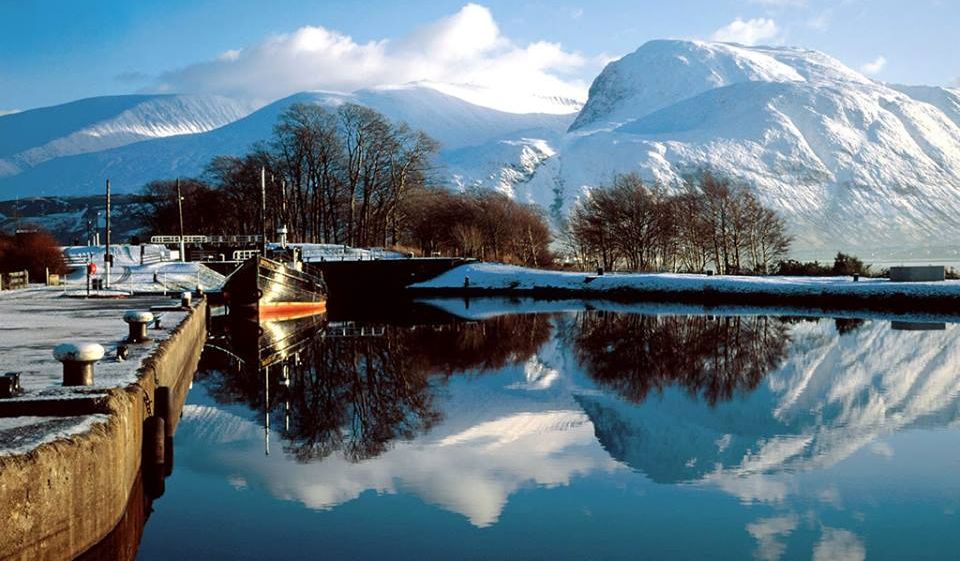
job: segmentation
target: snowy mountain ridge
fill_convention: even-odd
[[[589,99],[562,142],[555,147],[558,155],[517,191],[518,195],[548,206],[558,183],[567,186],[567,203],[618,173],[633,171],[669,186],[680,187],[685,176],[703,168],[747,185],[756,190],[761,199],[787,219],[797,248],[897,246],[930,244],[960,234],[960,95],[947,88],[894,86],[875,82],[822,53],[788,47],[758,47],[691,41],[653,41],[606,67],[591,87]]]
[[[241,110],[216,100],[187,102],[192,96],[163,96],[163,106],[152,106],[152,97],[105,116],[98,100],[82,100],[89,118],[79,119],[74,104],[0,117],[0,198],[48,194],[86,194],[96,191],[108,175],[120,191],[134,192],[156,178],[200,175],[212,156],[241,154],[257,141],[268,139],[278,116],[295,101],[335,106],[346,102],[360,103],[430,134],[441,143],[440,168],[451,188],[493,188],[527,202],[566,210],[589,189],[609,181],[614,174],[633,171],[676,190],[690,174],[705,168],[753,188],[763,202],[785,217],[798,250],[854,251],[880,247],[941,246],[960,232],[960,91],[941,87],[889,85],[872,80],[824,53],[794,47],[756,47],[699,41],[657,40],[606,66],[591,86],[589,98],[577,114],[578,102],[549,94],[517,97],[515,113],[488,108],[504,92],[491,92],[475,85],[422,83],[368,89],[352,93],[304,92],[274,102],[238,119]],[[38,114],[49,129],[51,119],[38,112],[60,110],[56,130],[36,136]],[[523,113],[533,107],[544,113]]]
[[[178,95],[139,96],[113,96],[82,100],[60,106],[31,110],[0,117],[0,154],[0,175],[14,175],[25,169],[55,158],[100,151],[149,139],[206,132],[232,122],[249,114],[254,108],[249,104],[220,96]]]

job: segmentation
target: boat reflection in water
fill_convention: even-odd
[[[284,451],[300,461],[317,461],[338,452],[351,462],[379,456],[397,440],[407,440],[425,433],[443,417],[434,400],[437,389],[450,376],[468,370],[480,373],[522,363],[550,338],[550,324],[548,316],[505,316],[482,322],[467,322],[427,309],[405,308],[376,318],[368,314],[364,321],[318,321],[314,317],[282,322],[226,322],[222,339],[210,343],[223,346],[220,352],[206,352],[198,375],[218,403],[243,403],[253,410],[264,412],[263,427],[281,427]]]

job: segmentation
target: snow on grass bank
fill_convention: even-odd
[[[412,289],[446,291],[464,288],[468,278],[470,290],[507,291],[546,291],[592,293],[614,293],[619,292],[693,294],[715,293],[719,294],[789,296],[860,296],[899,296],[960,298],[960,281],[893,283],[886,279],[862,279],[854,283],[851,277],[789,277],[711,276],[695,274],[653,273],[608,273],[601,276],[591,273],[539,270],[494,263],[471,263],[454,268],[428,281],[411,285]]]

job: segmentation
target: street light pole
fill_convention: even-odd
[[[176,181],[177,198],[179,218],[180,255],[180,262],[186,262],[185,255],[184,228],[182,203],[183,197],[182,198],[180,178],[178,177]]]

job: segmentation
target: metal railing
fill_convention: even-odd
[[[260,239],[260,235],[185,235],[183,238],[183,243],[188,244],[243,244],[258,243]],[[159,235],[150,237],[150,242],[156,244],[179,244],[182,238],[178,235]]]

